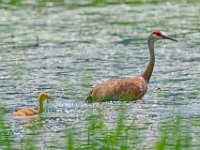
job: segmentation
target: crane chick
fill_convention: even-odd
[[[27,108],[25,107],[18,110],[14,112],[13,113],[14,116],[31,116],[35,115],[40,114],[43,112],[43,104],[44,100],[48,99],[52,99],[51,98],[47,93],[43,92],[41,92],[38,97],[38,101],[39,103],[38,108],[37,110],[33,108]]]

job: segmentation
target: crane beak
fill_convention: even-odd
[[[162,35],[163,39],[167,39],[178,42],[178,40],[168,37],[163,35],[163,37]]]
[[[52,97],[50,96],[48,96],[48,99],[52,99]]]
[[[50,96],[48,96],[47,99],[47,104],[49,101],[49,99],[54,99]]]

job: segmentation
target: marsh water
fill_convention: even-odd
[[[0,15],[0,94],[1,103],[6,109],[6,119],[11,127],[12,138],[15,142],[16,149],[22,147],[21,142],[29,133],[29,126],[30,122],[21,118],[15,118],[11,115],[14,110],[24,106],[37,107],[37,96],[40,91],[45,91],[54,98],[46,104],[42,119],[34,120],[40,127],[37,131],[37,146],[41,149],[61,149],[65,148],[66,138],[65,129],[70,130],[73,126],[74,132],[78,136],[77,143],[81,147],[88,142],[86,137],[87,122],[87,118],[100,112],[102,113],[108,130],[114,128],[116,124],[120,107],[126,107],[125,123],[130,125],[134,122],[137,126],[137,131],[139,138],[139,142],[130,141],[130,147],[136,148],[151,149],[159,135],[158,129],[162,121],[172,121],[178,116],[185,118],[184,127],[189,129],[192,125],[186,120],[200,116],[200,103],[199,99],[200,79],[200,57],[199,53],[200,47],[200,3],[196,2],[186,3],[171,2],[134,4],[110,4],[84,5],[82,1],[76,1],[81,5],[72,5],[66,4],[54,6],[50,1],[44,6],[36,7],[31,2],[20,6],[1,4]],[[107,80],[113,78],[134,76],[142,73],[147,65],[149,59],[149,55],[147,47],[147,38],[153,29],[159,28],[170,36],[178,40],[180,42],[175,42],[164,40],[156,43],[155,49],[156,61],[155,67],[149,85],[148,91],[142,99],[135,102],[108,102],[88,104],[83,101],[93,85]],[[193,138],[192,142],[194,150],[200,146],[198,131],[199,127],[194,126],[189,131]]]

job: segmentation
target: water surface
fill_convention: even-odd
[[[87,117],[93,114],[98,114],[99,110],[103,113],[109,130],[115,127],[120,106],[127,106],[126,121],[128,125],[135,121],[138,128],[140,142],[136,143],[132,142],[129,143],[131,148],[137,147],[147,149],[152,148],[158,135],[158,128],[162,121],[171,120],[177,116],[181,116],[187,118],[198,117],[200,113],[199,92],[200,84],[199,80],[200,70],[199,62],[200,58],[199,52],[200,46],[199,38],[200,14],[200,3],[176,3],[165,2],[156,4],[126,5],[128,4],[87,6],[71,8],[62,6],[34,8],[30,3],[30,7],[12,7],[0,9],[0,49],[1,53],[0,58],[0,68],[1,72],[0,79],[0,96],[1,102],[6,108],[7,112],[6,119],[10,123],[14,141],[17,148],[23,147],[21,143],[28,133],[27,122],[17,120],[11,116],[12,111],[19,107],[28,106],[37,107],[37,96],[40,91],[46,91],[55,99],[46,106],[47,108],[41,120],[36,122],[42,127],[37,133],[37,144],[40,149],[63,149],[65,146],[65,126],[75,128],[74,134],[80,134],[77,144],[80,142],[82,147],[87,143],[86,133],[87,125]],[[149,90],[142,100],[135,102],[110,102],[90,104],[85,103],[84,100],[93,85],[107,80],[113,78],[133,76],[143,72],[148,62],[149,58],[147,47],[147,38],[152,30],[159,28],[170,36],[180,41],[178,43],[166,40],[156,43],[155,51],[156,57],[156,62],[154,70],[149,86]],[[190,131],[193,136],[193,149],[199,146],[199,137],[194,134],[198,129],[194,127]],[[185,120],[184,126],[187,127],[191,124]],[[160,90],[156,90],[159,86]]]

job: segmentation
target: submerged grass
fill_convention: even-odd
[[[178,117],[176,117],[175,120],[171,120],[166,122],[166,121],[162,123],[160,129],[159,127],[160,134],[159,138],[155,147],[155,149],[160,150],[171,149],[180,150],[184,148],[185,149],[190,149],[192,146],[192,142],[191,129],[186,126],[184,126],[184,118]]]
[[[145,147],[141,144],[143,139],[140,138],[141,130],[138,123],[134,119],[132,123],[126,123],[126,118],[127,108],[124,106],[119,108],[118,113],[117,121],[111,127],[107,124],[105,116],[103,109],[99,109],[95,114],[88,115],[86,118],[86,127],[80,130],[84,133],[79,133],[80,131],[73,126],[69,124],[64,126],[64,137],[66,140],[64,148],[68,150],[91,149],[93,150],[98,149],[107,149],[105,150],[120,149],[126,150],[148,148],[150,147]],[[200,117],[190,118],[177,117],[173,119],[166,120],[160,123],[158,129],[158,136],[156,141],[154,145],[151,149],[159,150],[172,149],[180,150],[185,149],[192,149],[194,145],[192,141],[193,141],[192,132],[191,128],[198,128],[200,124],[199,123]],[[11,132],[12,128],[7,122],[5,118],[5,111],[3,107],[0,107],[1,114],[0,119],[0,134],[1,132],[0,141],[0,149],[10,150],[11,149],[17,149],[15,143],[15,139]],[[21,147],[18,149],[38,149],[37,145],[38,143],[37,139],[40,128],[37,127],[37,121],[29,123],[27,134],[23,138],[25,139],[21,141]],[[197,136],[195,140],[200,140]],[[53,141],[57,139],[52,139]]]
[[[26,136],[26,137],[23,142],[25,144],[23,144],[21,149],[27,150],[26,149],[36,150],[39,149],[35,146],[38,145],[36,143],[36,139],[37,135],[36,137],[37,133],[36,135],[37,131],[36,133],[37,129],[37,126],[33,123],[28,127],[30,131],[31,132],[27,135]]]
[[[10,150],[12,146],[12,139],[10,131],[10,127],[7,123],[5,117],[5,108],[1,106],[0,107],[0,115],[1,113],[0,118],[0,135],[1,133],[0,137],[0,141],[1,145],[0,143],[0,148],[4,149],[5,150]]]

